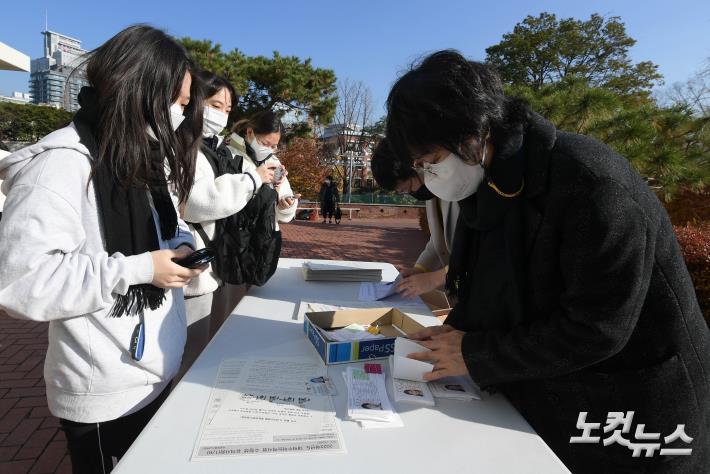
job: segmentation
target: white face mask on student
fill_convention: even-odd
[[[177,129],[184,120],[185,118],[182,106],[178,103],[173,103],[170,108],[170,118],[173,131],[177,130]]]
[[[185,118],[181,104],[176,103],[171,105],[170,110],[169,108],[171,125],[174,132],[178,128]],[[152,139],[157,140],[157,137],[149,123],[146,126],[146,132]]]
[[[203,114],[203,136],[211,136],[218,135],[226,127],[228,120],[228,114],[209,106],[205,106]]]
[[[274,153],[273,148],[260,144],[254,135],[249,144],[255,152],[256,160],[258,162],[262,162],[268,158],[268,157]]]
[[[483,168],[480,164],[472,165],[467,164],[458,156],[452,153],[438,163],[430,164],[425,163],[423,167],[424,173],[424,184],[433,194],[443,200],[456,202],[464,199],[474,194],[485,177],[485,172]]]

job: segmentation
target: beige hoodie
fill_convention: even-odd
[[[55,416],[78,422],[90,423],[111,420],[136,411],[151,402],[175,375],[180,364],[186,336],[186,318],[182,289],[166,291],[166,299],[158,309],[145,311],[145,347],[142,359],[134,362],[129,353],[131,335],[138,321],[138,317],[111,318],[107,316],[117,294],[125,294],[131,285],[150,283],[154,275],[150,252],[132,256],[106,253],[93,185],[89,181],[92,160],[87,149],[81,144],[75,128],[71,125],[49,135],[36,144],[15,152],[0,161],[0,177],[3,181],[2,192],[7,196],[0,228],[0,308],[15,318],[49,322],[49,342],[44,371],[49,409]],[[161,249],[174,248],[186,243],[193,245],[193,240],[184,222],[179,221],[179,234],[170,241],[159,240]],[[153,209],[154,223],[159,230],[158,214]]]

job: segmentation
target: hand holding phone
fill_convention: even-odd
[[[186,257],[173,261],[177,264],[187,268],[193,269],[198,268],[205,265],[210,263],[216,259],[216,253],[212,249],[208,248],[203,248],[192,253]]]
[[[296,199],[300,199],[301,195],[302,194],[293,194],[295,195],[284,196],[279,198],[278,204],[278,208],[282,210],[284,210],[292,206],[294,203]]]
[[[204,267],[189,268],[177,264],[176,261],[181,261],[186,259],[194,253],[191,247],[184,244],[176,249],[168,249],[158,250],[150,252],[153,268],[153,276],[151,284],[159,288],[181,288],[187,285],[191,279],[197,277],[204,269]]]

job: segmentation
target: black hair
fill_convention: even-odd
[[[397,182],[410,178],[416,174],[407,160],[399,159],[395,153],[388,138],[384,137],[376,146],[371,158],[371,168],[373,176],[380,187],[387,190],[395,190]]]
[[[204,90],[203,95],[205,99],[208,99],[215,95],[223,89],[227,89],[230,95],[232,106],[235,106],[238,98],[235,88],[227,78],[218,75],[210,71],[202,70],[199,74]]]
[[[514,130],[519,131],[520,125],[528,120],[529,107],[521,101],[505,96],[500,78],[492,65],[468,60],[455,50],[443,50],[430,55],[399,78],[390,91],[387,101],[388,112],[386,134],[397,157],[409,163],[418,156],[431,152],[436,145],[456,154],[469,161],[481,162],[481,145],[490,132],[490,138],[495,145],[506,142]]]
[[[95,158],[94,170],[107,159],[114,175],[120,182],[131,185],[146,185],[150,151],[149,138],[146,132],[148,125],[152,128],[171,169],[169,179],[175,188],[181,202],[186,200],[194,179],[196,155],[201,139],[203,106],[197,70],[184,47],[162,31],[146,25],[135,25],[124,29],[91,53],[86,64],[87,79],[97,92],[99,120],[96,126],[98,154]],[[191,101],[184,109],[185,120],[174,133],[170,117],[170,107],[178,99],[186,72],[191,74]]]
[[[272,133],[279,133],[283,136],[285,133],[285,128],[278,114],[270,110],[265,110],[258,112],[248,118],[240,120],[233,125],[231,131],[246,139],[246,132],[248,128],[252,128],[255,134],[262,135],[266,135]]]

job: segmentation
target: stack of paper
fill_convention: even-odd
[[[381,281],[382,277],[382,270],[375,268],[363,268],[325,263],[304,262],[302,266],[303,277],[307,281],[360,282],[364,281],[369,282]]]
[[[403,426],[401,419],[392,406],[387,395],[384,370],[380,364],[367,363],[364,368],[356,367],[348,367],[347,371],[343,372],[348,393],[348,418],[359,423],[364,428],[386,428]]]
[[[481,397],[480,390],[472,380],[468,377],[449,377],[428,383],[435,398],[459,400],[467,401],[476,399],[480,401]]]

